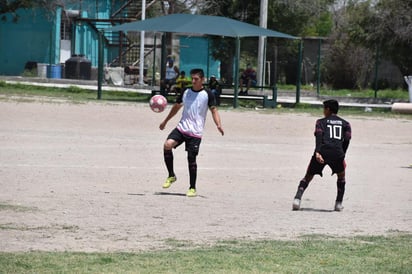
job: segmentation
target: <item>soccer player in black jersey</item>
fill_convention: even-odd
[[[345,159],[345,155],[348,148],[351,137],[351,127],[349,123],[337,115],[340,106],[336,100],[328,100],[323,102],[324,108],[324,118],[317,120],[314,133],[316,140],[316,145],[314,153],[311,159],[304,178],[300,182],[293,203],[293,210],[299,210],[303,193],[315,175],[318,174],[322,177],[322,171],[327,164],[332,170],[332,176],[335,172],[337,175],[337,195],[335,205],[335,211],[342,211],[343,209],[342,202],[345,190],[345,170],[346,166]]]

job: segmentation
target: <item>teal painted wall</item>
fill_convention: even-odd
[[[0,75],[19,75],[23,72],[26,61],[35,61],[41,63],[50,63],[55,61],[56,55],[51,49],[55,46],[51,41],[55,34],[52,20],[56,19],[47,16],[40,10],[19,10],[18,13],[20,17],[18,23],[12,23],[12,15],[5,15],[7,21],[0,21]]]
[[[20,19],[14,24],[11,14],[5,15],[5,20],[0,20],[0,75],[22,75],[26,62],[33,61],[40,63],[57,64],[60,60],[60,36],[61,8],[59,8],[53,13],[47,13],[39,9],[31,10],[26,10],[20,9],[16,12]],[[72,54],[83,54],[92,62],[92,66],[97,66],[98,46],[98,35],[90,24],[83,22],[79,22],[75,27],[74,34],[72,38]],[[83,18],[91,18],[108,19],[112,13],[111,6],[111,0],[84,0],[79,3],[73,5],[71,0],[67,0],[64,9],[80,10]],[[112,55],[116,54],[117,50],[104,48],[104,63],[107,63],[108,57],[111,59]],[[119,5],[125,1],[119,1]]]
[[[180,36],[180,68],[178,69],[185,71],[187,76],[191,69],[196,68],[202,68],[204,71],[206,77],[208,78],[212,75],[215,75],[220,80],[220,61],[214,59],[210,56],[208,48],[208,39],[204,37],[190,37]]]
[[[75,39],[74,44],[74,52],[71,54],[82,54],[92,62],[92,66],[96,67],[98,63],[98,34],[92,27],[89,23],[83,21],[79,21],[75,27],[74,35]],[[96,1],[91,0],[89,1],[83,1],[81,5],[79,4],[71,6],[72,9],[81,10],[81,18],[86,18],[109,19],[112,12],[110,0],[100,1],[99,0],[96,6]],[[107,63],[109,50],[104,46],[104,63]],[[111,24],[106,24],[108,28]]]

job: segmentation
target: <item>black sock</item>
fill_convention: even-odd
[[[174,171],[174,167],[173,163],[174,159],[172,150],[164,150],[164,159],[169,175],[169,177],[171,177],[175,176]]]
[[[342,202],[345,191],[345,186],[346,182],[344,177],[343,179],[338,179],[337,182],[337,195],[336,202]]]
[[[302,179],[299,184],[297,192],[295,196],[296,199],[301,199],[303,194],[306,189],[308,185],[308,181],[307,183],[306,180]]]
[[[197,165],[196,158],[194,157],[188,157],[188,166],[189,170],[190,184],[190,188],[192,188],[196,189],[197,170]]]

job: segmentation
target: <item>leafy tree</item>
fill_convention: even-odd
[[[18,14],[15,12],[19,9],[27,9],[42,8],[52,12],[54,11],[56,6],[62,6],[64,1],[62,0],[53,1],[43,0],[14,0],[10,1],[6,0],[0,0],[0,10],[1,20],[5,22],[6,18],[5,14],[9,13],[12,14],[12,21],[17,22],[19,18]]]
[[[322,73],[322,80],[336,89],[360,89],[365,87],[369,84],[368,80],[374,64],[369,60],[375,60],[372,51],[356,41],[360,39],[354,39],[354,35],[358,35],[362,32],[359,27],[352,23],[359,18],[369,14],[369,3],[365,2],[356,5],[355,10],[353,1],[346,6],[342,6],[334,14],[334,30],[328,37],[329,48],[323,60]]]
[[[386,0],[379,0],[375,5],[373,1],[368,1],[364,3],[360,3],[353,5],[353,10],[358,13],[362,12],[361,16],[353,17],[352,26],[350,30],[351,39],[374,51],[378,46],[383,57],[386,57],[396,64],[404,75],[412,74],[412,18],[411,14],[412,6],[412,1]]]
[[[412,5],[411,1],[384,0],[374,1],[357,1],[353,0],[340,7],[335,13],[335,28],[333,34],[329,37],[330,49],[325,58],[323,69],[323,75],[326,81],[330,83],[335,88],[363,88],[371,86],[371,81],[374,77],[373,73],[375,65],[376,58],[390,60],[398,67],[404,75],[408,75],[412,73],[412,56],[410,53],[412,49],[412,43],[410,34],[412,33],[412,19],[410,12]]]

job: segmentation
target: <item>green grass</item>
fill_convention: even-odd
[[[0,94],[7,95],[41,96],[54,97],[68,99],[78,101],[93,100],[97,100],[97,86],[95,91],[82,89],[75,86],[71,86],[67,88],[60,88],[36,86],[21,84],[8,84],[4,81],[0,81]],[[352,97],[355,98],[375,98],[375,91],[370,89],[364,90],[338,90],[320,89],[320,96]],[[137,101],[148,101],[150,96],[146,94],[141,94],[132,92],[110,91],[103,91],[102,100],[108,100]],[[377,94],[377,98],[384,99],[390,99],[409,100],[409,94],[407,90],[379,90]],[[292,85],[279,85],[278,90],[295,93],[296,87]],[[316,95],[316,88],[309,86],[302,86],[302,91],[308,91]],[[241,106],[253,108],[257,105],[253,102],[240,102]]]
[[[10,100],[11,96],[18,97],[11,99],[21,102],[32,102],[40,99],[45,101],[54,99],[67,100],[75,103],[98,102],[113,102],[117,101],[128,102],[136,102],[147,103],[152,95],[133,92],[109,91],[103,91],[102,99],[97,101],[97,91],[86,90],[75,86],[70,86],[67,88],[61,88],[37,86],[22,84],[8,84],[4,81],[0,81],[0,96],[0,100]],[[288,107],[283,107],[275,109],[262,109],[262,105],[261,101],[247,100],[239,100],[238,103],[240,111],[252,109],[258,109],[264,113],[309,113],[317,116],[322,114],[322,107],[302,103]],[[364,108],[355,108],[341,107],[342,111],[347,115],[358,115],[375,117],[376,116],[382,116],[392,118],[412,118],[412,115],[403,115],[392,113],[390,109],[375,109],[371,112],[365,112]],[[233,103],[233,99],[222,99],[222,104],[219,109],[232,109]],[[343,90],[338,92],[337,96],[348,96],[351,91]],[[391,94],[397,96],[392,98],[399,98],[398,94]],[[399,91],[401,93],[409,94],[407,92]],[[173,102],[174,97],[168,99]],[[398,92],[396,91],[387,91],[390,92]],[[373,91],[365,91],[366,93]],[[385,94],[383,90],[381,94]]]
[[[74,86],[70,86],[66,88],[47,87],[22,84],[8,84],[3,81],[0,81],[0,95],[15,96],[38,97],[63,99],[71,100],[76,102],[97,101],[97,86],[95,91],[87,90]],[[144,102],[148,102],[150,96],[146,94],[140,94],[136,92],[110,91],[102,91],[102,101],[125,101]],[[30,98],[26,98],[23,100],[30,100]]]
[[[7,211],[24,212],[33,211],[37,210],[37,208],[29,207],[18,205],[9,204],[5,203],[0,203],[0,212],[2,211],[9,210]]]
[[[189,247],[185,244],[181,245],[174,241],[169,249],[156,251],[129,253],[87,253],[65,252],[48,252],[0,253],[0,273],[7,273],[412,273],[412,235],[406,234],[398,234],[390,236],[357,237],[348,239],[339,239],[320,236],[308,236],[296,241],[231,241],[221,242],[213,246]]]
[[[360,90],[348,90],[350,89],[333,90],[325,88],[321,88],[319,92],[319,96],[331,96],[342,97],[365,98],[375,98],[375,90],[370,89]],[[389,89],[382,90],[378,90],[376,94],[376,98],[381,99],[392,99],[409,100],[409,94],[407,90],[395,89],[397,90]],[[284,91],[295,92],[297,87],[293,85],[277,85],[278,90]],[[316,95],[317,91],[316,88],[309,85],[304,85],[300,87],[302,91],[307,91]]]

